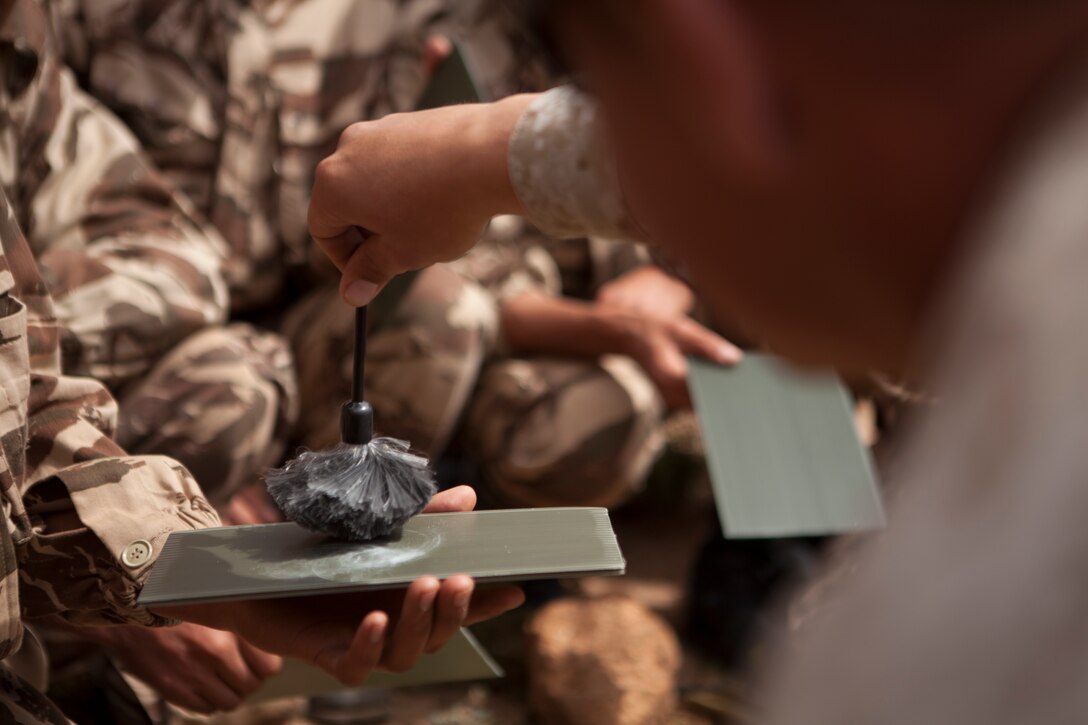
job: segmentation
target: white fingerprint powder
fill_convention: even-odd
[[[394,567],[420,558],[437,546],[439,542],[438,536],[427,536],[421,533],[404,531],[398,541],[389,543],[356,545],[350,550],[334,554],[311,561],[311,572],[318,577],[331,581],[350,583],[365,581],[368,574]]]
[[[239,562],[252,574],[269,579],[295,579],[315,576],[325,580],[343,583],[364,583],[375,575],[405,563],[421,558],[440,544],[441,538],[439,534],[403,531],[397,540],[385,540],[373,543],[352,543],[346,542],[323,546],[306,556],[277,562],[257,561],[251,557],[243,555],[245,562]]]

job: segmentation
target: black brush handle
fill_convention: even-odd
[[[351,400],[345,403],[341,412],[341,429],[342,441],[347,444],[362,445],[369,443],[373,436],[373,409],[364,399],[364,387],[366,346],[367,306],[356,308],[355,321],[354,352]]]
[[[355,314],[354,345],[354,357],[352,387],[352,402],[359,403],[364,402],[365,363],[367,341],[367,306],[357,307]]]

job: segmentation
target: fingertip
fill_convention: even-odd
[[[385,636],[389,620],[388,615],[384,612],[380,611],[376,611],[367,616],[364,620],[364,630],[366,641],[372,645],[380,644]]]
[[[471,604],[472,598],[475,588],[475,581],[470,577],[463,574],[451,576],[447,581],[446,585],[449,589],[451,593],[452,601],[456,614],[462,622],[466,618]]]
[[[441,583],[436,577],[430,575],[426,575],[420,577],[413,582],[411,586],[412,588],[421,593],[427,591],[435,591],[440,587]]]
[[[441,587],[441,583],[436,578],[430,577],[425,577],[419,581],[420,583],[418,589],[418,601],[417,606],[420,612],[425,614],[431,611]]]
[[[507,603],[509,604],[507,611],[515,609],[523,605],[526,600],[525,592],[519,587],[510,587],[507,597]]]
[[[338,657],[331,672],[345,685],[354,687],[362,685],[374,670],[381,657],[388,627],[389,619],[385,612],[376,609],[364,617],[349,648]]]
[[[427,39],[425,44],[424,61],[425,72],[429,76],[435,73],[438,68],[441,64],[452,52],[453,47],[450,39],[443,35],[432,35]]]
[[[269,677],[281,671],[283,666],[283,658],[275,655],[267,655],[262,664],[262,673],[264,677]]]
[[[454,508],[460,511],[470,511],[474,509],[477,503],[477,495],[475,491],[472,487],[465,485],[461,485],[449,490]]]
[[[423,512],[427,513],[448,512],[461,512],[474,510],[477,500],[476,492],[469,486],[461,485],[439,493],[433,498]]]
[[[445,581],[447,585],[455,589],[463,589],[467,588],[471,590],[475,585],[475,580],[470,576],[464,573],[459,573],[450,576]]]
[[[719,364],[725,366],[732,366],[738,364],[743,358],[743,352],[737,347],[729,343],[724,343],[717,348],[715,356],[715,361]]]
[[[355,307],[361,307],[369,304],[377,295],[380,289],[379,285],[366,280],[356,280],[351,282],[344,288],[343,297],[348,304]]]

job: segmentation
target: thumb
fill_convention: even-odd
[[[656,345],[653,351],[653,364],[660,381],[682,381],[686,379],[688,366],[684,351],[679,343],[673,339],[665,338],[661,344]]]
[[[394,276],[408,270],[392,253],[392,247],[378,234],[368,238],[356,247],[342,268],[342,275],[340,290],[342,296],[348,304],[357,307],[368,305]]]
[[[679,346],[685,353],[692,354],[702,357],[724,366],[732,366],[739,362],[742,357],[740,349],[713,331],[689,318],[685,318],[677,321],[672,330],[674,338]]]
[[[436,494],[424,509],[424,513],[454,512],[470,511],[474,509],[477,499],[475,491],[469,486],[461,485]]]
[[[424,51],[424,66],[425,72],[428,77],[433,76],[445,59],[452,53],[453,47],[452,43],[448,37],[441,35],[433,35],[426,40]]]

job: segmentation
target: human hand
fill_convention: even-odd
[[[428,37],[425,42],[423,59],[424,67],[424,72],[427,78],[432,77],[444,61],[450,56],[453,51],[453,45],[451,40],[445,35],[437,34]]]
[[[266,486],[262,483],[256,483],[235,494],[229,501],[225,509],[219,512],[223,525],[251,525],[284,522],[284,517],[281,511],[277,508],[268,495]]]
[[[400,672],[411,668],[423,653],[439,650],[460,627],[488,619],[521,605],[524,597],[518,588],[504,585],[476,593],[472,578],[460,574],[441,582],[429,576],[415,581],[405,590],[196,605],[161,608],[160,613],[237,633],[259,648],[315,664],[349,685],[359,685],[377,668]],[[476,497],[471,488],[462,486],[437,494],[424,512],[469,511],[475,506]]]
[[[412,113],[390,115],[380,120],[353,124],[343,132],[336,152],[321,162],[316,171],[309,215],[310,234],[342,273],[341,294],[350,305],[366,305],[395,274],[460,257],[475,244],[491,216],[523,211],[510,184],[506,160],[510,133],[533,96],[515,96],[492,104],[468,104]]]
[[[716,333],[686,316],[670,318],[658,317],[621,310],[616,310],[609,317],[619,331],[624,353],[638,362],[654,382],[669,408],[691,408],[691,401],[687,385],[688,362],[687,355],[694,355],[708,359],[721,365],[730,366],[739,362],[742,356],[741,350]]]
[[[235,709],[281,667],[281,658],[257,649],[234,634],[189,623],[183,623],[174,627],[151,628],[129,625],[106,627],[79,627],[77,631],[105,648],[126,670],[146,683],[168,702],[191,711],[204,714]]]
[[[695,299],[694,294],[688,285],[655,265],[644,265],[628,272],[604,284],[597,293],[596,300],[600,305],[658,317],[673,318],[687,315],[692,309]]]

